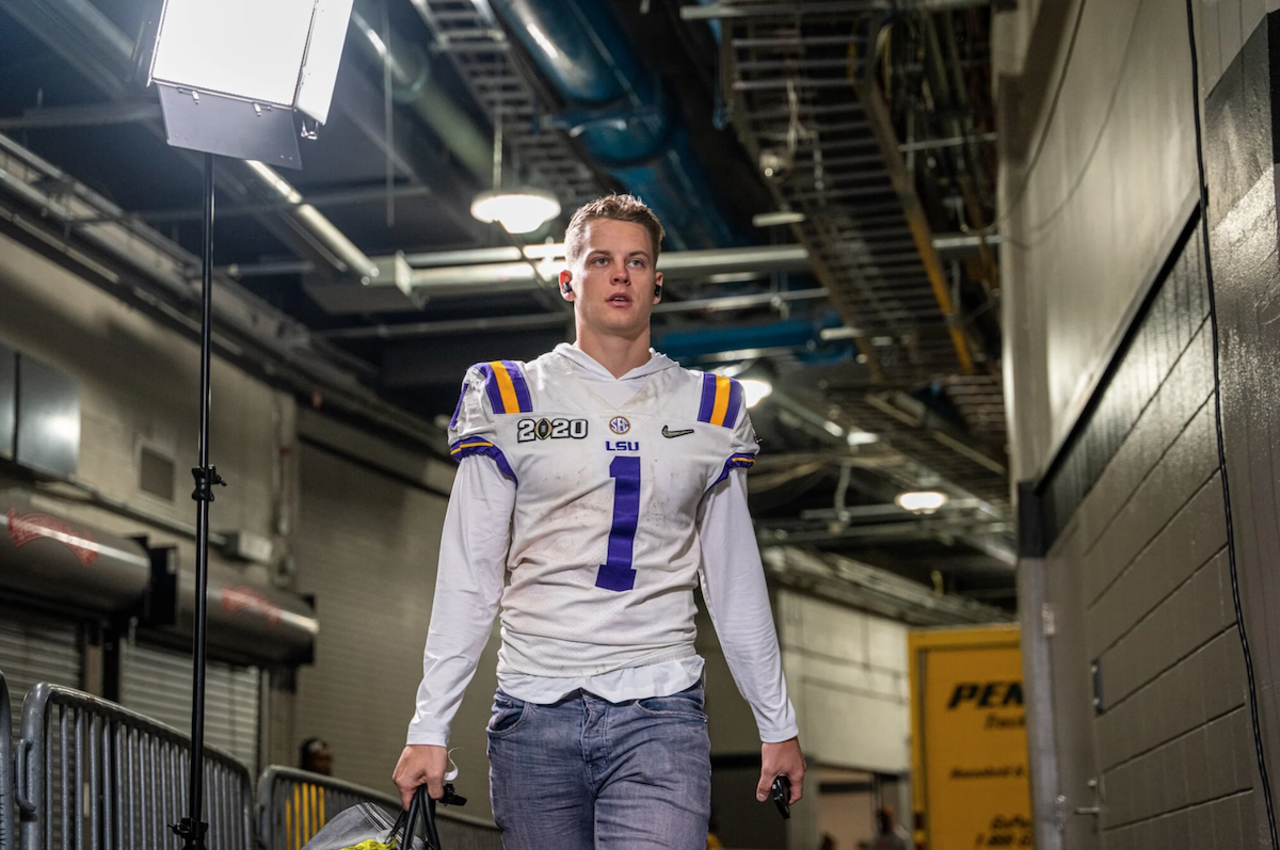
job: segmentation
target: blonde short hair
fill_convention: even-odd
[[[611,194],[592,201],[579,208],[570,220],[565,236],[566,260],[572,265],[583,251],[582,242],[587,224],[593,220],[606,219],[627,222],[641,225],[649,234],[653,248],[653,258],[656,263],[665,232],[656,215],[637,197],[627,194]]]

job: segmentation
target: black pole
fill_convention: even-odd
[[[209,411],[211,391],[211,373],[212,258],[214,203],[214,156],[206,152],[204,163],[204,195],[202,261],[202,318],[200,380],[199,466],[192,470],[196,485],[193,498],[197,503],[197,565],[193,651],[194,666],[191,733],[192,743],[189,784],[188,816],[171,828],[184,839],[184,850],[204,850],[207,825],[203,820],[203,759],[206,674],[206,652],[209,520],[209,504],[213,499],[212,486],[224,483],[209,462]]]

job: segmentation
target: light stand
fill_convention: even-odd
[[[214,154],[204,153],[204,191],[202,253],[202,302],[198,466],[192,470],[196,485],[192,497],[197,503],[197,567],[193,645],[193,691],[191,732],[192,746],[188,795],[188,816],[170,828],[184,839],[184,850],[203,850],[207,825],[203,820],[204,723],[207,656],[206,650],[209,522],[209,505],[214,500],[213,486],[226,484],[214,467],[209,465],[209,431],[211,387],[212,283],[212,258],[214,211]]]
[[[184,850],[204,850],[208,826],[204,819],[204,768],[209,511],[214,486],[226,484],[209,461],[211,382],[214,192],[214,154],[256,161],[255,168],[272,176],[269,165],[300,167],[297,138],[316,138],[316,128],[327,119],[353,0],[165,0],[150,66],[149,82],[158,85],[169,144],[204,152],[201,339],[198,466],[193,469],[197,507],[196,576],[194,603],[191,753],[187,816],[170,828],[184,840]],[[301,118],[301,133],[296,129],[295,118]]]

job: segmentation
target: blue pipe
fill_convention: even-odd
[[[589,0],[489,0],[493,8],[529,52],[544,75],[570,104],[567,110],[552,121],[578,139],[590,156],[633,194],[643,199],[665,224],[668,248],[680,250],[731,246],[745,243],[734,235],[720,209],[712,201],[713,191],[691,148],[686,126],[664,93],[660,80],[641,66],[608,3]]]
[[[655,333],[654,347],[676,360],[686,363],[720,352],[759,348],[769,349],[790,348],[798,358],[815,364],[841,362],[852,357],[853,347],[849,342],[828,343],[821,340],[822,328],[841,326],[843,322],[834,311],[826,311],[815,318],[797,318],[763,324],[700,328],[695,330],[677,330]]]

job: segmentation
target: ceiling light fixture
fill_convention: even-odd
[[[472,202],[470,210],[473,217],[484,223],[498,222],[508,233],[521,234],[535,231],[548,221],[559,215],[561,208],[557,199],[550,193],[540,189],[524,188],[508,190],[491,190],[479,193]]]
[[[937,491],[911,491],[901,493],[895,498],[895,502],[900,508],[914,513],[925,514],[933,513],[947,504],[949,500],[947,494]]]
[[[508,233],[517,234],[532,233],[560,214],[561,207],[556,197],[548,191],[527,187],[516,187],[505,190],[501,189],[502,177],[502,149],[503,127],[501,104],[496,109],[494,121],[493,188],[478,194],[472,202],[470,210],[473,217],[484,223],[499,223]]]
[[[745,394],[746,406],[750,409],[772,393],[772,385],[767,381],[749,378],[747,379],[742,379],[740,383]]]

